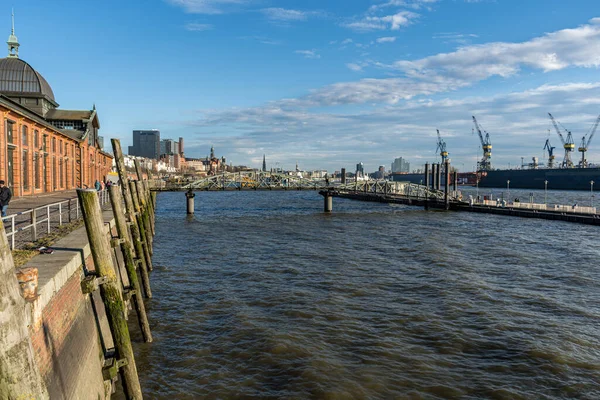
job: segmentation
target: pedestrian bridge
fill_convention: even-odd
[[[343,193],[351,193],[374,194],[393,197],[403,197],[415,199],[427,199],[444,201],[444,191],[431,189],[426,186],[405,182],[395,182],[384,180],[365,180],[355,181],[343,184],[339,180],[319,179],[309,179],[297,176],[269,172],[255,171],[224,173],[208,177],[170,189],[174,190],[211,191],[254,190],[305,190],[326,191],[330,190]],[[455,192],[451,192],[449,199],[456,200]]]

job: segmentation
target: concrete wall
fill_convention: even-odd
[[[86,271],[93,271],[93,264],[84,226],[54,244],[54,254],[37,256],[24,265],[39,268],[38,299],[27,305],[29,330],[37,363],[51,399],[105,399],[110,397],[112,387],[110,381],[103,381],[102,370],[105,352],[112,346],[112,340],[103,320],[102,303],[94,302],[94,296],[82,293],[81,283]],[[104,212],[105,221],[112,222],[112,212]],[[100,340],[99,330],[103,332],[104,341]],[[96,314],[100,315],[99,322]]]

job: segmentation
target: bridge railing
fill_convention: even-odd
[[[401,182],[382,180],[365,180],[363,181],[357,181],[337,186],[336,189],[342,191],[347,191],[357,193],[369,193],[389,195],[398,195],[412,198],[444,200],[445,192],[438,190],[433,190],[425,186],[408,182]],[[449,196],[452,201],[458,197],[458,193],[451,193]]]
[[[231,190],[254,189],[291,189],[318,190],[333,186],[333,184],[324,179],[320,180],[309,179],[296,176],[274,173],[258,171],[247,171],[243,172],[229,172],[204,178],[180,187],[184,190],[190,189],[195,190]]]

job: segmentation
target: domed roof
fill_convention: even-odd
[[[39,94],[48,98],[55,102],[53,91],[47,81],[34,69],[26,62],[16,57],[0,58],[0,93],[8,92],[13,93]]]

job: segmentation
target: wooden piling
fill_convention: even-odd
[[[146,238],[150,254],[153,255],[153,238],[150,220],[149,213],[149,208],[147,199],[144,188],[143,183],[137,180],[136,185],[138,192],[138,198],[140,202],[140,206],[142,218],[146,235]]]
[[[142,253],[145,258],[148,271],[152,271],[153,268],[150,251],[142,215],[137,194],[137,186],[135,181],[130,181],[129,184],[135,211],[135,217],[139,231],[139,236],[142,247]]]
[[[425,188],[426,186],[425,195],[425,207],[424,205],[425,210],[429,210],[429,196],[427,193],[429,189],[430,185],[430,174],[429,163],[425,163]]]
[[[148,180],[143,178],[143,173],[140,162],[137,158],[134,162],[135,167],[137,176],[139,182],[142,182],[143,186],[143,196],[139,196],[140,193],[138,189],[138,195],[142,203],[146,203],[143,206],[148,208],[148,214],[152,236],[156,235],[155,234],[154,219],[154,207],[150,199],[150,191],[148,183]]]
[[[120,294],[116,272],[112,259],[109,237],[105,229],[97,193],[94,189],[76,189],[81,206],[89,243],[94,263],[95,270],[105,281],[100,287],[101,295],[106,311],[117,354],[117,360],[126,360],[121,370],[125,392],[129,399],[142,399],[143,397],[132,347],[126,318],[125,318],[123,301]]]
[[[450,209],[449,197],[450,177],[450,162],[447,158],[445,161],[445,172],[444,176],[445,182],[444,193],[445,209],[448,210]]]
[[[134,292],[132,297],[138,318],[138,320],[145,342],[152,342],[152,336],[146,312],[140,285],[137,275],[133,251],[133,247],[129,237],[125,215],[123,208],[123,199],[119,189],[115,186],[110,186],[109,191],[110,197],[117,230],[120,241],[120,246],[123,256],[129,281]],[[146,281],[149,287],[149,279],[147,271],[140,267],[140,272],[142,281]]]
[[[125,203],[127,219],[136,256],[136,261],[138,259],[141,276],[148,275],[148,271],[152,269],[151,259],[148,253],[144,251],[144,246],[141,237],[140,228],[137,222],[136,213],[131,192],[128,183],[128,179],[124,163],[124,159],[119,139],[111,139],[116,166],[120,181],[120,185]],[[149,280],[142,279],[142,283],[146,298],[151,298],[152,296]]]

